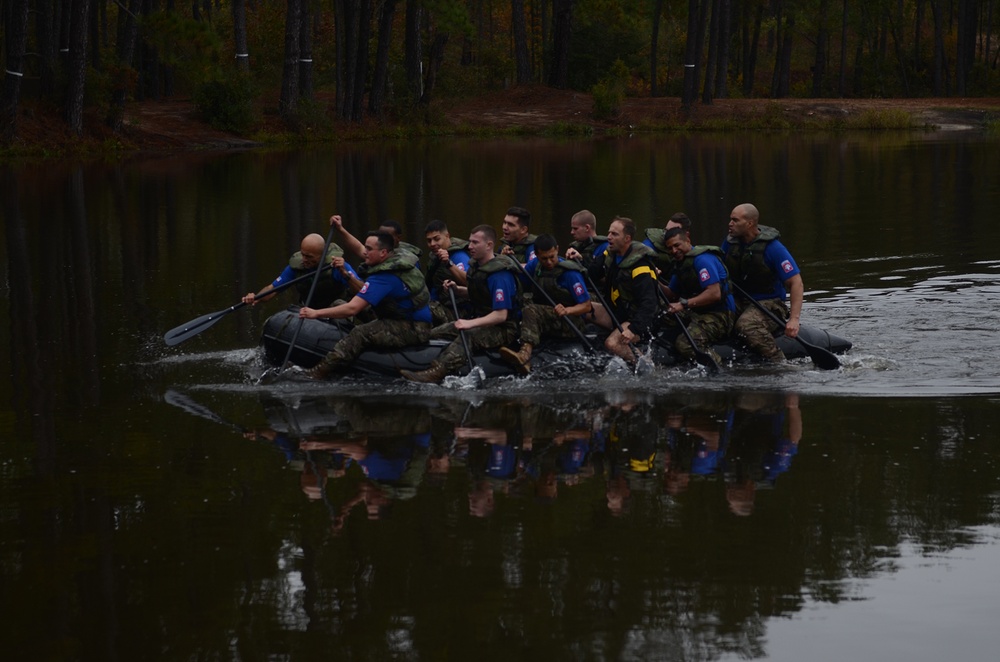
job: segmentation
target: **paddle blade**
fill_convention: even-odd
[[[227,314],[233,311],[236,307],[235,306],[224,310],[204,315],[168,331],[164,336],[164,341],[166,345],[173,346],[183,342],[215,325],[219,320]]]
[[[809,343],[803,340],[799,339],[800,343],[807,352],[814,364],[822,370],[835,370],[841,368],[841,363],[837,356],[828,350]]]

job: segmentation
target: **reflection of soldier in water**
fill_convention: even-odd
[[[651,407],[648,403],[626,402],[609,407],[604,416],[607,443],[605,449],[608,459],[608,475],[606,485],[606,497],[609,510],[613,515],[619,515],[627,511],[633,489],[651,487],[650,480],[655,465],[658,428],[652,417]]]
[[[667,416],[667,437],[664,455],[664,488],[668,494],[677,495],[687,490],[692,479],[707,479],[719,473],[721,461],[725,454],[733,424],[733,409],[715,411],[702,408],[684,408]]]
[[[757,490],[764,487],[772,487],[779,476],[789,470],[792,459],[797,453],[802,434],[802,422],[798,395],[793,393],[762,396],[747,393],[738,402],[738,411],[733,434],[732,451],[727,457],[725,466],[726,486],[726,496],[731,512],[737,515],[746,516],[752,514]]]

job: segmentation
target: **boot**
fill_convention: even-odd
[[[401,375],[408,380],[423,383],[439,383],[448,373],[447,369],[443,364],[433,361],[428,369],[416,372],[404,369],[400,370]]]
[[[330,375],[338,366],[344,364],[339,356],[332,352],[324,357],[318,364],[306,372],[306,376],[311,379],[318,380],[326,380]]]
[[[530,363],[533,347],[531,343],[524,343],[519,351],[515,352],[509,348],[503,347],[499,350],[502,357],[516,368],[520,374],[529,374],[531,369]]]

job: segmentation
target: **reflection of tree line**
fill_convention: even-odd
[[[301,474],[302,491],[312,500],[322,500],[330,510],[335,530],[340,530],[355,508],[363,509],[371,520],[387,515],[393,502],[414,498],[424,480],[440,481],[456,467],[465,467],[468,475],[468,514],[488,518],[500,499],[524,498],[546,503],[559,497],[561,492],[591,481],[604,481],[607,508],[614,516],[627,513],[633,490],[654,491],[679,499],[697,482],[721,482],[730,513],[750,516],[758,489],[772,487],[782,473],[788,471],[803,433],[797,395],[742,395],[712,401],[655,403],[636,400],[580,406],[541,405],[519,400],[453,407],[389,407],[386,401],[365,402],[359,399],[320,401],[301,421],[301,403],[294,414],[281,405],[267,407],[273,427],[247,432],[248,437],[269,440]],[[357,489],[341,503],[332,503],[330,484],[353,475],[357,478]]]

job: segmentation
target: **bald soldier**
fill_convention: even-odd
[[[243,303],[251,305],[268,300],[274,296],[271,290],[296,278],[315,272],[319,264],[325,241],[324,237],[314,233],[302,239],[299,251],[292,255],[286,267],[274,281],[262,289],[259,296],[252,292],[243,297]],[[310,278],[306,278],[296,284],[294,289],[298,294],[300,305],[304,305],[324,307],[347,296],[347,279],[337,268],[321,275],[311,299],[306,301],[313,282]],[[325,263],[343,262],[343,250],[336,244],[331,242],[327,249]],[[350,265],[345,265],[347,272],[357,277]]]

